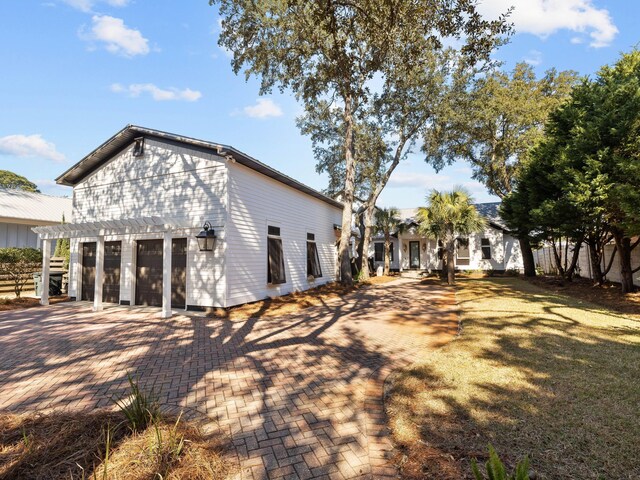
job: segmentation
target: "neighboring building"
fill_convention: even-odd
[[[522,256],[517,239],[510,234],[499,215],[498,208],[500,204],[496,203],[481,203],[475,205],[479,212],[487,221],[487,226],[483,232],[471,234],[468,238],[459,238],[456,245],[455,265],[458,270],[492,270],[499,272],[513,269],[523,271]],[[392,271],[403,271],[407,270],[426,271],[440,270],[442,266],[442,244],[436,239],[424,237],[418,233],[415,217],[418,209],[400,209],[400,217],[406,224],[405,232],[392,235],[390,267]],[[376,235],[371,243],[369,257],[373,257],[374,267],[384,266],[384,236]]]
[[[79,300],[91,300],[99,310],[103,301],[123,304],[163,306],[163,316],[171,315],[171,308],[201,309],[207,307],[226,307],[302,290],[336,280],[336,225],[341,223],[342,204],[310,188],[229,146],[130,125],[119,132],[59,177],[57,183],[73,187],[73,223],[61,226],[36,228],[42,239],[71,238],[69,295]],[[201,251],[196,236],[208,221],[217,237],[213,251]]]
[[[66,222],[72,221],[72,198],[53,196],[20,190],[0,189],[0,248],[9,247],[25,247],[40,248],[40,240],[37,234],[32,231],[32,227],[60,224],[64,215]]]

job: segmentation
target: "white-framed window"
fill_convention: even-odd
[[[267,251],[268,255],[267,276],[267,283],[275,285],[286,283],[283,248],[282,239],[280,235],[280,227],[268,225],[268,238]]]
[[[374,242],[374,261],[376,262],[380,262],[384,261],[384,243],[380,242],[376,242],[375,244]]]
[[[319,256],[317,246],[315,240],[315,234],[311,233],[307,233],[307,275],[316,278],[322,277],[322,274]]]
[[[456,261],[457,265],[469,265],[470,256],[469,243],[469,239],[460,237],[456,241]]]
[[[482,259],[486,260],[490,260],[492,257],[490,239],[488,238],[481,238]]]

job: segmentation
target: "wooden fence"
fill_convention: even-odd
[[[64,266],[64,257],[51,257],[50,262],[50,272],[55,273],[64,272],[63,279],[63,286],[67,284],[68,273]],[[5,275],[0,275],[0,297],[5,296],[10,296],[15,293],[14,286],[14,281]],[[34,264],[32,273],[25,275],[26,282],[23,288],[22,292],[34,292],[35,288],[33,277],[33,273],[41,272],[42,268],[42,264]]]

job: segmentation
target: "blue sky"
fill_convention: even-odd
[[[217,10],[205,0],[178,2],[166,0],[3,0],[0,4],[0,60],[3,66],[0,82],[0,169],[12,170],[36,182],[44,193],[70,196],[70,189],[56,186],[53,179],[124,126],[130,123],[232,145],[318,190],[326,187],[326,179],[316,173],[310,142],[294,125],[301,108],[290,94],[258,97],[258,80],[233,75],[228,55],[217,46],[218,24]],[[510,69],[517,61],[529,61],[540,75],[551,67],[576,70],[582,75],[594,74],[601,65],[615,62],[620,53],[632,49],[640,40],[637,20],[640,16],[640,2],[628,0],[482,0],[481,11],[490,16],[516,5],[513,17],[517,34],[495,55]],[[469,167],[459,162],[436,174],[418,154],[412,156],[395,171],[379,203],[387,206],[412,207],[423,203],[426,192],[432,188],[446,189],[458,184],[467,186],[478,201],[492,201],[483,186],[471,180]]]

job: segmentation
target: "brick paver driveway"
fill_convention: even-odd
[[[63,304],[27,310],[0,313],[0,410],[27,411],[49,408],[87,408],[110,405],[110,397],[126,389],[128,371],[161,389],[164,403],[199,410],[231,436],[233,444],[230,454],[237,457],[243,478],[381,478],[394,475],[394,469],[387,465],[384,454],[388,447],[382,407],[382,383],[390,370],[416,358],[421,352],[449,341],[457,330],[454,296],[450,290],[403,279],[387,285],[363,289],[338,301],[283,318],[237,321],[178,316],[166,321],[155,318],[155,313],[117,307],[93,314],[86,304]]]

